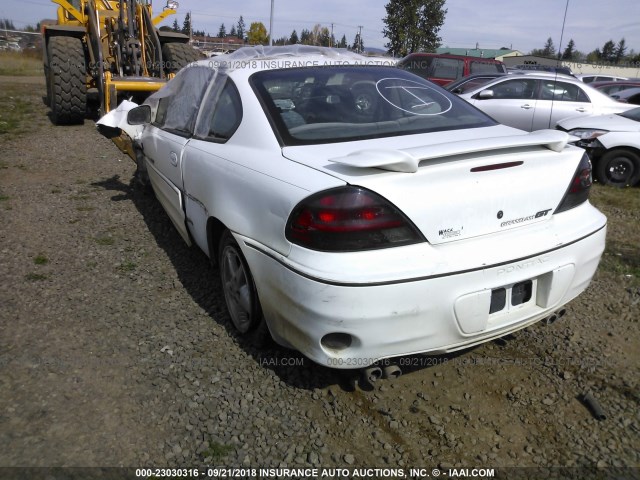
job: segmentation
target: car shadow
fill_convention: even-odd
[[[137,184],[135,178],[126,183],[116,175],[105,180],[93,182],[92,185],[113,193],[111,200],[116,202],[123,201],[131,201],[140,213],[148,229],[153,236],[157,244],[167,255],[175,269],[181,284],[197,304],[208,314],[211,319],[221,325],[243,350],[261,366],[274,372],[280,380],[292,387],[311,390],[337,384],[344,389],[349,389],[354,372],[336,370],[316,364],[298,352],[284,348],[269,340],[266,345],[257,346],[235,330],[228,314],[217,268],[213,266],[206,255],[197,247],[188,247],[176,231],[169,218],[149,187],[145,188]]]

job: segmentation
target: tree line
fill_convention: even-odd
[[[620,39],[617,43],[611,39],[604,43],[603,48],[598,48],[586,54],[578,50],[573,39],[570,39],[565,49],[561,52],[556,52],[555,44],[550,36],[542,49],[535,49],[530,52],[531,55],[553,58],[569,61],[594,64],[599,63],[604,63],[613,65],[617,65],[640,62],[640,53],[636,53],[633,49],[629,50],[624,38]]]
[[[192,29],[190,13],[186,13],[181,27],[176,18],[172,27],[161,27],[162,30],[167,30],[195,36],[223,38],[237,38],[253,45],[260,44],[267,45],[270,39],[265,25],[261,22],[252,22],[248,29],[242,15],[236,23],[232,24],[229,32],[224,22],[220,26],[216,36],[202,30]],[[328,27],[317,24],[311,30],[304,28],[299,32],[295,29],[288,35],[273,39],[273,45],[283,45],[298,44],[324,46],[353,49],[360,52],[364,50],[364,43],[360,32],[356,33],[354,41],[349,45],[345,34],[338,41]]]

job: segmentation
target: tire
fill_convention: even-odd
[[[640,179],[640,155],[632,150],[623,148],[619,148],[608,151],[598,159],[596,170],[597,179],[604,184],[620,188],[635,185]]]
[[[254,281],[247,263],[237,243],[229,230],[225,230],[220,240],[218,255],[218,262],[222,287],[228,311],[235,329],[240,333],[244,335],[256,332],[261,335],[264,330],[264,320]]]
[[[54,124],[58,125],[83,123],[86,113],[86,100],[87,96],[86,79],[86,68],[84,48],[81,39],[72,37],[54,36],[49,39],[47,49],[49,65],[47,78],[48,84],[47,90],[51,109],[51,117]]]
[[[162,56],[165,69],[165,73],[176,73],[181,69],[191,63],[205,58],[203,54],[188,44],[182,43],[167,43],[162,46]]]

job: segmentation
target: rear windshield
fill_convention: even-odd
[[[283,145],[301,145],[338,142],[488,126],[496,124],[493,120],[461,99],[428,81],[400,69],[386,67],[354,66],[330,66],[266,71],[253,74],[250,81]]]

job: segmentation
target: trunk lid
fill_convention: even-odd
[[[283,147],[283,155],[287,158],[325,172],[350,184],[365,187],[383,196],[403,211],[432,244],[439,244],[521,227],[533,223],[548,221],[565,194],[583,152],[579,149],[565,145],[570,136],[563,132],[552,130],[528,133],[500,125],[491,127],[323,145]]]

